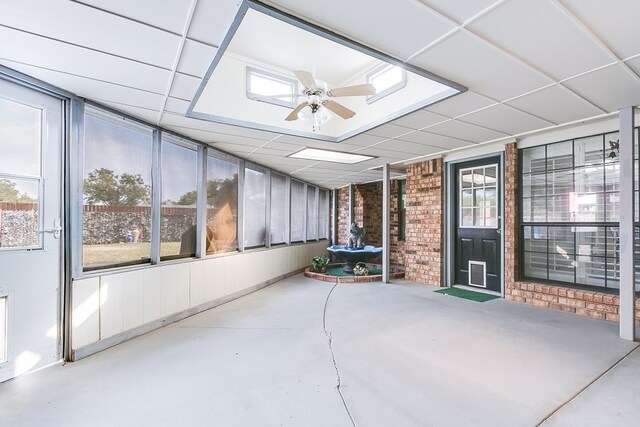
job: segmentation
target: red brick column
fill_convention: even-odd
[[[428,284],[443,286],[443,252],[444,216],[443,162],[441,158],[413,164],[408,166],[407,171],[406,196],[407,200],[406,213],[406,233],[404,262],[405,266],[405,275],[407,279]]]
[[[400,185],[398,180],[391,180],[390,191],[390,260],[391,264],[404,265],[404,259],[405,241],[399,241],[399,193]]]
[[[333,244],[345,245],[348,239],[349,221],[349,187],[345,187],[334,190],[337,192],[337,237],[338,241]]]
[[[504,189],[505,198],[504,215],[504,248],[505,294],[509,296],[515,282],[518,280],[519,267],[518,262],[518,214],[518,182],[519,178],[518,165],[518,151],[516,142],[505,145],[505,166]]]
[[[355,193],[354,214],[356,223],[365,228],[366,232],[364,240],[367,245],[382,246],[382,182],[375,182],[373,183],[363,184],[355,186]]]

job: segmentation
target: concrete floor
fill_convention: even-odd
[[[0,426],[348,426],[536,426],[617,425],[640,426],[640,352],[634,343],[618,340],[616,324],[518,304],[499,299],[480,304],[432,292],[436,288],[404,282],[392,285],[366,283],[333,285],[296,276],[240,299],[75,363],[52,367],[0,385]]]

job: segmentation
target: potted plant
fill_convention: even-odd
[[[323,256],[316,256],[312,258],[312,269],[314,272],[325,273],[330,262],[330,258]]]
[[[367,267],[366,263],[362,262],[358,262],[353,269],[354,275],[359,276],[367,276],[369,273],[368,267]]]

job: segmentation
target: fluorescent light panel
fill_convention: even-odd
[[[313,160],[349,164],[353,164],[376,158],[373,156],[361,155],[357,154],[311,148],[306,148],[302,150],[288,156],[288,157],[295,158]]]

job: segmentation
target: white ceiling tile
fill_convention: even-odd
[[[150,124],[156,123],[158,112],[156,111],[140,108],[134,106],[100,100],[101,104],[144,121]]]
[[[235,17],[241,2],[237,1],[203,0],[199,0],[196,7],[188,34],[189,38],[197,40],[214,46],[219,47],[223,40]]]
[[[475,143],[432,133],[425,131],[421,131],[420,133],[425,135],[425,143],[430,146],[437,147],[442,151],[475,146]]]
[[[495,104],[495,102],[474,92],[468,91],[425,108],[425,110],[437,113],[444,116],[454,118],[461,115]]]
[[[425,129],[428,133],[433,133],[457,139],[478,143],[509,136],[503,133],[456,120],[454,120]]]
[[[509,102],[507,104],[557,124],[567,123],[605,113],[569,90],[559,85],[555,85],[549,87]]]
[[[412,129],[418,129],[444,121],[448,119],[447,117],[440,115],[424,110],[419,110],[415,112],[395,120],[390,123],[397,125],[406,127]]]
[[[368,146],[382,141],[387,138],[367,134],[363,133],[343,141],[340,144],[346,143],[351,145],[362,146]]]
[[[410,61],[414,65],[428,70],[466,86],[472,91],[492,98],[501,101],[530,91],[544,86],[552,82],[527,66],[519,62],[497,48],[465,31],[460,31]]]
[[[493,4],[497,0],[458,0],[454,1],[448,0],[419,0],[423,3],[431,7],[459,24],[461,24],[484,10]]]
[[[208,144],[213,147],[229,153],[246,155],[246,154],[250,153],[256,149],[253,147],[242,145],[229,143],[219,142],[218,142]]]
[[[8,67],[66,90],[79,96],[90,99],[99,100],[150,109],[156,110],[160,109],[163,97],[158,94],[95,80],[87,78],[16,63],[8,61],[0,60],[0,64],[4,65]]]
[[[404,134],[412,132],[412,129],[397,125],[393,124],[386,124],[377,127],[366,132],[366,134],[386,138],[390,138],[397,137]]]
[[[636,58],[626,61],[625,64],[631,68],[637,75],[640,75],[640,57],[636,57]]]
[[[121,56],[168,69],[172,67],[179,46],[180,38],[173,34],[77,3],[61,0],[24,0],[13,2],[3,2],[0,8],[0,25],[4,25],[69,43]],[[55,13],[55,20],[47,10]]]
[[[375,148],[383,150],[394,151],[400,154],[405,158],[409,158],[414,157],[418,155],[424,155],[428,152],[433,152],[433,147],[429,147],[421,144],[405,141],[393,139],[395,140],[386,141],[376,146]]]
[[[82,0],[83,3],[127,17],[134,20],[147,23],[153,26],[159,27],[175,33],[180,34],[184,27],[188,16],[191,0],[173,0],[169,2],[163,2],[162,7],[158,7],[157,0],[114,1],[112,0]]]
[[[0,27],[0,60],[8,60],[95,79],[158,93],[164,93],[170,76],[170,72],[162,69],[106,54],[82,48],[21,32],[4,27]]]
[[[322,26],[339,32],[379,50],[383,51],[399,59],[405,59],[413,54],[454,27],[450,22],[442,18],[425,6],[413,1],[399,1],[390,6],[387,0],[370,0],[365,3],[339,0],[324,0],[319,8],[317,1],[283,0],[275,0],[274,3],[318,23]]]
[[[191,128],[211,132],[223,134],[234,135],[238,137],[261,139],[265,141],[269,140],[278,135],[277,134],[248,128],[244,128],[212,122],[204,120],[195,119],[186,117],[180,114],[166,112],[163,116],[163,124],[181,126],[187,128]]]
[[[550,3],[537,0],[511,0],[502,4],[470,25],[469,29],[519,57],[557,80],[564,79],[607,64],[612,62],[612,58],[557,8]]]
[[[188,108],[190,103],[186,101],[180,99],[174,98],[169,97],[166,102],[165,111],[182,115],[186,114]]]
[[[200,84],[201,80],[197,78],[180,73],[176,73],[174,77],[173,83],[171,88],[170,95],[172,97],[190,101],[192,100]]]
[[[203,77],[212,61],[217,49],[193,40],[186,40],[182,51],[177,71],[185,74],[189,74],[193,76]]]
[[[421,144],[425,146],[438,148],[438,152],[444,149],[450,149],[475,145],[474,143],[453,138],[445,137],[424,131],[416,131],[414,133],[402,136],[400,140]]]
[[[640,105],[640,84],[636,78],[635,80],[621,65],[617,65],[599,70],[574,79],[568,80],[565,85],[608,112],[615,112],[620,108],[633,105],[635,106]]]
[[[374,146],[372,147],[365,147],[361,149],[353,152],[358,154],[362,154],[366,155],[375,156],[381,158],[390,159],[393,161],[391,162],[405,159],[408,157],[406,154],[397,152],[392,150],[385,149],[381,149],[377,148],[379,146]]]
[[[640,33],[638,29],[638,18],[640,14],[640,2],[633,0],[604,1],[600,0],[562,0],[563,4],[611,49],[622,59],[635,55],[640,53]]]
[[[506,134],[513,135],[552,126],[554,123],[549,122],[525,113],[505,105],[497,105],[463,117],[461,120],[484,127],[497,130]]]

